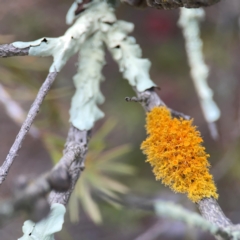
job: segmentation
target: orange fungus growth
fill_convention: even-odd
[[[205,152],[205,148],[201,144],[203,141],[200,135],[200,132],[196,130],[196,127],[192,125],[192,120],[188,120],[172,118],[169,110],[165,107],[155,107],[147,116],[147,122],[146,127],[148,135],[147,139],[142,143],[141,148],[147,156],[147,162],[149,162],[153,168],[153,172],[155,175],[157,180],[161,179],[164,184],[169,186],[174,192],[186,193],[193,202],[197,202],[204,198],[208,198],[210,197],[217,198],[216,188],[212,176],[209,172],[209,165],[207,158],[210,156]]]

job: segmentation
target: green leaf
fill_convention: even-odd
[[[83,206],[83,207],[85,211],[88,215],[96,224],[100,224],[102,221],[102,219],[100,211],[97,205],[93,199],[92,198],[90,194],[90,192],[89,188],[86,184],[82,184],[81,194],[81,198]]]

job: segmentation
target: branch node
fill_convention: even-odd
[[[139,97],[133,96],[135,97],[125,97],[125,100],[128,102],[140,102],[138,103],[146,102],[146,98],[144,97]]]

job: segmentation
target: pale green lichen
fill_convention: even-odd
[[[75,18],[76,20],[75,11],[77,8],[79,3],[82,3],[82,0],[78,0],[74,1],[74,2],[69,9],[66,16],[66,23],[69,25],[71,25],[73,22]]]
[[[194,84],[199,97],[200,102],[203,113],[205,118],[208,123],[211,123],[219,119],[220,115],[220,111],[217,105],[213,99],[213,93],[212,89],[208,85],[207,80],[209,73],[209,67],[205,64],[203,55],[202,48],[203,43],[200,37],[200,31],[199,22],[203,19],[205,14],[203,9],[199,8],[200,9],[190,9],[182,8],[180,18],[178,24],[182,27],[184,36],[186,41],[186,47],[190,68],[191,66],[191,73]]]
[[[82,46],[80,53],[78,72],[73,79],[77,90],[72,100],[72,105],[70,111],[70,120],[74,126],[81,130],[87,129],[87,130],[91,129],[96,121],[104,116],[104,115],[99,109],[97,105],[103,103],[104,99],[101,93],[99,84],[103,78],[101,72],[101,70],[105,62],[104,59],[104,51],[102,41],[104,40],[107,44],[114,58],[120,65],[120,70],[132,86],[136,87],[138,91],[143,91],[152,87],[155,86],[149,76],[150,60],[140,58],[142,54],[140,48],[136,43],[134,37],[128,37],[128,33],[133,32],[134,25],[123,21],[117,21],[114,12],[113,8],[106,4],[107,8],[103,8],[106,12],[99,22],[99,31],[93,37],[89,38]],[[71,9],[68,14],[68,22],[73,21],[73,14]]]
[[[192,212],[189,211],[180,206],[173,203],[161,201],[156,201],[154,204],[155,211],[158,216],[180,221],[183,222],[192,227],[197,227],[205,231],[207,231],[214,235],[218,234],[221,229],[219,227],[208,221],[201,216],[196,213]],[[227,231],[226,234],[228,234]]]
[[[105,56],[102,40],[102,34],[103,33],[99,32],[91,37],[83,44],[79,54],[79,59],[78,70],[77,74],[73,78],[76,89],[76,91],[72,99],[72,105],[70,111],[70,120],[74,126],[81,130],[91,129],[96,121],[104,116],[104,113],[98,108],[97,104],[101,104],[104,102],[104,98],[100,90],[100,82],[104,80],[101,72],[104,64],[105,64],[104,56]]]
[[[217,223],[215,224],[205,219],[200,215],[194,212],[190,212],[189,210],[185,209],[181,206],[174,203],[158,200],[153,204],[154,206],[155,213],[160,217],[168,218],[174,220],[180,221],[185,223],[189,226],[192,227],[196,227],[201,229],[210,233],[216,237],[216,239],[224,239],[239,240],[240,238],[240,234],[239,227],[238,225],[230,226],[224,228],[219,226],[217,226]],[[234,230],[234,226],[236,227]]]
[[[111,11],[108,11],[108,5],[106,2],[94,1],[92,3],[88,4],[89,6],[81,15],[76,21],[66,32],[63,36],[56,38],[42,38],[32,42],[14,42],[12,46],[19,48],[23,48],[30,47],[29,55],[36,56],[46,57],[47,56],[53,56],[54,60],[50,68],[50,72],[60,71],[72,55],[78,52],[81,48],[81,44],[86,41],[87,38],[95,32],[99,30],[99,23],[102,20],[107,19],[107,21],[111,21],[115,20],[114,16]]]
[[[75,127],[81,130],[87,130],[91,129],[96,121],[105,115],[100,111],[97,105],[103,103],[104,99],[100,91],[100,83],[103,78],[101,72],[103,66],[105,62],[104,57],[104,53],[103,42],[105,42],[110,50],[114,58],[119,64],[120,70],[131,85],[141,92],[155,86],[149,75],[150,61],[146,59],[141,58],[142,54],[140,48],[133,37],[127,35],[134,30],[134,24],[117,20],[113,8],[105,1],[96,0],[84,5],[85,9],[81,14],[75,17],[75,11],[77,6],[83,0],[76,0],[69,10],[66,19],[68,24],[74,23],[66,32],[63,36],[56,38],[44,38],[31,42],[16,42],[12,44],[18,48],[23,48],[30,47],[29,55],[38,56],[53,56],[54,60],[49,72],[59,71],[73,54],[80,52],[81,57],[78,64],[78,69],[77,73],[74,77],[74,81],[76,88],[76,92],[72,100],[72,105],[70,111],[70,120]]]
[[[124,78],[128,80],[130,85],[131,85],[141,92],[152,87],[156,86],[150,78],[149,71],[151,64],[149,60],[141,58],[142,54],[141,48],[136,43],[136,39],[127,35],[134,30],[134,24],[123,21],[116,21],[113,25],[109,30],[106,35],[105,41],[114,59],[118,62],[120,70],[123,74]]]
[[[20,238],[17,240],[54,240],[54,233],[59,232],[62,228],[63,223],[64,221],[64,217],[66,210],[66,209],[63,205],[58,203],[53,203],[55,204],[52,204],[50,213],[47,218],[44,219],[37,223],[35,223],[29,220],[25,221],[22,229],[24,235]]]

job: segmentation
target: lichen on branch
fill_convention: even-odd
[[[98,108],[98,104],[102,104],[104,101],[104,97],[100,90],[100,84],[104,79],[102,73],[102,69],[105,64],[105,53],[103,44],[102,39],[102,34],[103,33],[99,32],[90,38],[83,44],[79,54],[78,72],[73,78],[76,89],[76,91],[72,99],[72,105],[70,111],[70,122],[76,127],[81,130],[91,129],[96,121],[104,116],[104,113]]]
[[[114,16],[109,9],[108,4],[104,1],[95,0],[87,5],[86,10],[78,17],[73,25],[66,31],[64,35],[56,38],[50,38],[46,37],[30,42],[14,42],[13,46],[20,49],[29,48],[29,55],[36,56],[46,57],[47,56],[53,56],[53,63],[50,68],[50,73],[55,71],[59,72],[69,59],[72,56],[76,53],[81,49],[81,45],[93,34],[99,30],[99,25],[103,19],[107,19],[108,21],[112,21]],[[73,19],[67,19],[67,23],[72,23]],[[68,18],[71,16],[71,10],[68,15]]]
[[[150,79],[149,70],[152,63],[147,59],[142,59],[142,50],[136,42],[135,38],[127,35],[134,30],[134,24],[119,20],[113,24],[109,30],[106,35],[105,42],[113,57],[116,62],[118,63],[120,72],[122,72],[124,78],[126,78],[131,86],[136,87],[137,91],[142,92],[155,86],[156,86],[154,82]]]
[[[173,191],[181,193],[186,193],[193,202],[199,202],[201,199],[210,197],[217,198],[216,188],[212,176],[209,172],[209,167],[210,165],[207,159],[210,156],[205,152],[205,148],[201,144],[203,140],[200,135],[200,132],[196,130],[196,127],[192,125],[192,120],[188,120],[172,118],[169,110],[165,107],[155,107],[147,116],[147,122],[146,127],[148,135],[147,139],[142,143],[141,148],[147,156],[147,160],[151,165],[157,180],[161,179],[164,184],[169,186]]]
[[[196,91],[197,92],[202,110],[207,123],[212,123],[216,121],[220,118],[220,110],[215,102],[213,98],[213,91],[208,85],[207,81],[209,74],[209,68],[204,60],[203,48],[202,50],[203,43],[200,36],[200,21],[204,19],[205,14],[204,9],[198,8],[200,9],[187,9],[183,8],[180,13],[180,17],[178,23],[182,29],[185,40],[186,48],[188,59],[189,65],[191,69],[191,75]]]
[[[25,221],[23,227],[22,226],[23,233],[24,235],[20,238],[17,240],[54,240],[54,233],[59,232],[62,228],[62,226],[64,222],[64,217],[66,210],[65,206],[61,205],[63,204],[54,203],[51,207],[51,211],[49,215],[44,219],[37,223],[35,223],[29,220]]]

